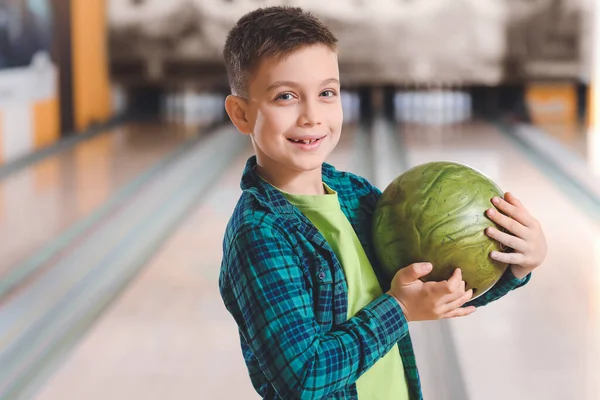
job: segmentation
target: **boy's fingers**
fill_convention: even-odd
[[[490,253],[490,257],[495,260],[503,263],[510,264],[521,265],[527,262],[524,255],[520,253],[505,253],[497,251],[493,251]]]
[[[506,192],[504,198],[506,201],[515,206],[519,208],[523,208],[524,210],[524,207],[518,198],[514,196],[511,192]]]
[[[454,270],[452,276],[448,280],[444,281],[440,281],[438,287],[441,289],[442,293],[451,294],[459,290],[462,280],[462,271],[458,268]]]
[[[486,230],[486,234],[491,238],[512,249],[522,252],[526,249],[527,243],[522,239],[516,236],[510,235],[506,233],[502,232],[497,229],[493,227],[488,227]]]
[[[488,218],[500,226],[504,228],[516,236],[522,238],[527,235],[527,228],[521,223],[516,219],[514,219],[493,208],[487,210],[486,214]]]
[[[430,290],[446,300],[451,301],[461,296],[465,292],[466,284],[462,279],[462,271],[458,268],[454,270],[452,276],[448,280],[438,281],[431,281],[426,283],[426,285]]]
[[[466,285],[463,280],[462,282],[457,289],[452,292],[448,294],[443,295],[440,300],[440,304],[442,304],[446,305],[457,301],[467,295],[468,291],[465,291],[465,285]]]
[[[497,208],[504,214],[510,217],[525,226],[531,226],[532,218],[528,212],[515,197],[509,194],[504,199],[500,197],[494,197],[492,200],[493,205]]]
[[[460,268],[456,268],[453,273],[453,274],[448,281],[450,285],[450,287],[454,290],[458,289],[462,280],[462,272]]]
[[[472,298],[473,294],[473,290],[469,289],[467,292],[454,294],[452,298],[444,305],[442,310],[442,314],[445,314],[452,311],[452,310],[457,309],[467,302]]]
[[[474,306],[468,306],[470,307],[461,308],[451,311],[447,313],[440,318],[445,319],[460,317],[463,317],[472,314],[478,309]]]
[[[415,263],[401,269],[397,273],[399,282],[404,285],[409,284],[428,274],[432,269],[432,263]]]

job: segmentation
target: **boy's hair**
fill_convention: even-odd
[[[258,66],[262,60],[272,57],[279,58],[284,57],[304,46],[323,44],[336,51],[337,39],[333,33],[312,14],[297,7],[281,6],[270,7],[257,9],[241,17],[228,34],[224,48],[223,54],[230,86],[233,94],[243,97],[248,97],[248,79]]]

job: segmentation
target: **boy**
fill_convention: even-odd
[[[513,253],[490,254],[495,259],[513,264],[494,288],[470,304],[471,290],[466,291],[459,268],[448,281],[424,283],[418,279],[431,271],[431,264],[417,263],[400,270],[391,282],[382,279],[370,238],[371,216],[381,192],[361,177],[339,171],[324,162],[339,140],[343,124],[336,45],[337,38],[314,17],[298,8],[272,7],[256,10],[242,17],[228,35],[224,55],[232,92],[225,104],[228,115],[238,130],[251,139],[256,155],[249,159],[241,181],[242,194],[227,227],[223,247],[223,259],[219,284],[224,303],[238,325],[243,354],[255,389],[264,399],[422,399],[420,383],[407,322],[464,316],[527,282],[531,272],[545,257],[545,238],[539,225],[510,193],[494,204],[501,212],[490,210],[488,216],[513,234],[489,230],[488,235],[514,249]]]

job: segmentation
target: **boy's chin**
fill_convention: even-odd
[[[311,159],[305,160],[293,160],[293,169],[300,172],[309,172],[314,171],[321,168],[323,163],[325,159],[321,157],[316,157]]]

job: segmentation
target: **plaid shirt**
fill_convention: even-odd
[[[420,381],[407,322],[396,300],[384,293],[352,318],[347,320],[347,286],[342,266],[331,248],[315,226],[277,190],[258,177],[253,170],[257,160],[254,155],[248,160],[241,182],[242,194],[228,224],[223,243],[223,259],[219,281],[220,291],[226,307],[238,325],[243,354],[254,387],[264,399],[357,399],[356,380],[398,342],[412,399],[422,399]],[[389,279],[385,278],[375,257],[370,237],[371,217],[381,192],[359,176],[339,171],[324,162],[322,171],[323,181],[338,193],[341,208],[356,232],[385,292],[389,289]],[[520,280],[514,277],[509,269],[495,287],[469,304],[482,306],[525,284],[531,276]]]

